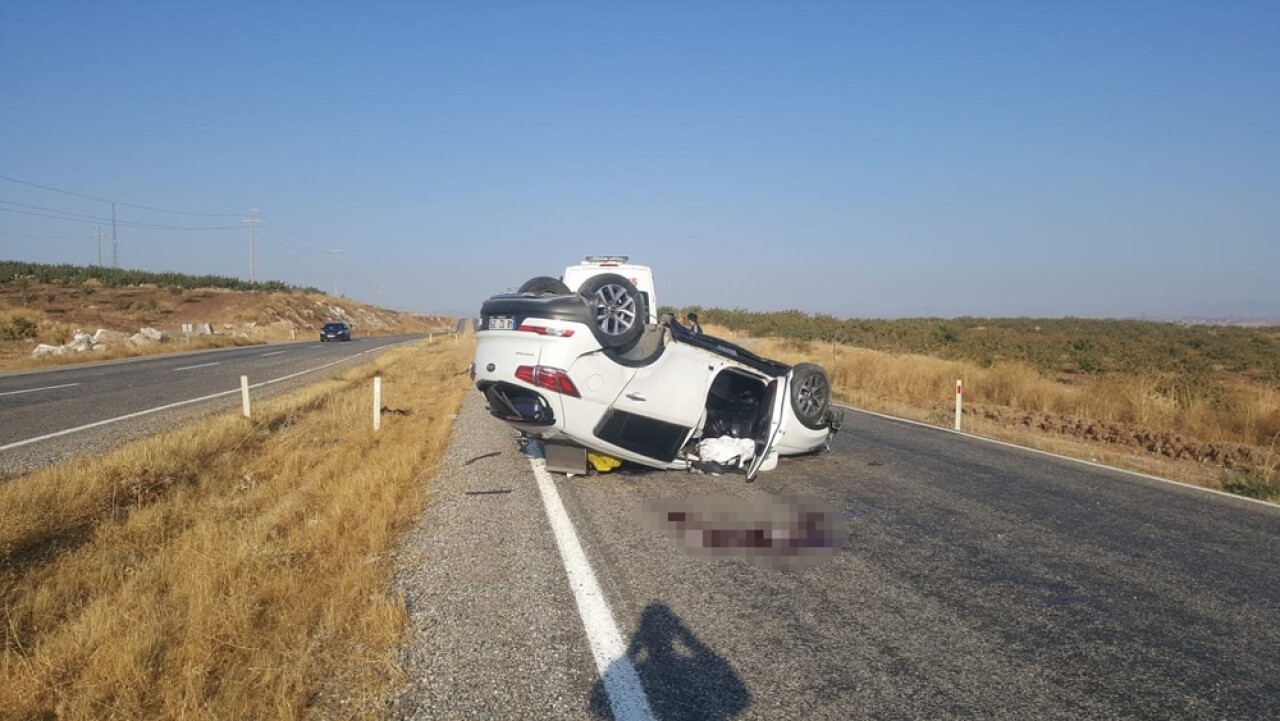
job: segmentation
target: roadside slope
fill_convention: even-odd
[[[444,332],[454,325],[451,318],[389,310],[348,298],[339,298],[316,292],[292,291],[243,291],[212,288],[167,288],[151,285],[106,288],[90,280],[80,284],[26,282],[23,286],[8,278],[0,283],[0,371],[173,351],[210,345],[245,344],[315,338],[325,322],[340,321],[351,323],[357,336]],[[58,345],[69,342],[77,329],[93,335],[99,328],[129,337],[145,327],[156,328],[169,336],[169,342],[133,344],[116,335],[89,352],[71,352],[32,359],[32,352],[39,343]],[[213,335],[197,335],[189,346],[181,341],[184,323],[198,329],[206,325]]]

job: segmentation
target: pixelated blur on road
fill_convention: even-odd
[[[848,526],[845,515],[833,506],[818,499],[786,495],[761,495],[745,498],[735,498],[721,493],[681,498],[654,499],[641,504],[642,525],[666,536],[679,548],[692,555],[705,558],[741,559],[776,569],[794,569],[812,567],[831,560],[846,541]]]

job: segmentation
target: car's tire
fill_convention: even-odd
[[[830,381],[824,369],[820,366],[810,363],[801,363],[794,366],[790,392],[791,405],[797,419],[805,426],[811,429],[820,430],[827,427],[826,417],[830,402]]]
[[[591,311],[593,333],[603,348],[622,348],[633,344],[643,332],[645,323],[643,301],[635,285],[621,275],[609,273],[590,277],[577,291],[586,301]]]
[[[522,284],[518,290],[521,293],[529,293],[541,295],[569,295],[571,292],[567,285],[560,280],[556,278],[545,276],[540,276],[531,279]]]

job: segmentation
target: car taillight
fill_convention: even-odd
[[[580,393],[565,371],[551,367],[541,366],[518,366],[515,372],[516,378],[538,387],[573,397],[581,398]]]
[[[570,329],[562,329],[522,324],[517,330],[521,332],[530,332],[546,336],[567,338],[574,336],[574,330]]]

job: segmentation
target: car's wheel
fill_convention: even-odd
[[[545,276],[539,276],[529,280],[520,286],[518,292],[523,293],[529,293],[541,295],[551,294],[552,295],[569,295],[571,292],[567,285],[560,280],[556,278]]]
[[[618,348],[627,346],[635,342],[644,330],[642,300],[635,286],[625,276],[610,273],[595,276],[589,279],[579,288],[578,293],[585,298],[591,310],[594,321],[593,333],[604,348]]]
[[[816,364],[808,363],[800,363],[794,367],[790,392],[792,408],[798,420],[809,429],[819,430],[826,427],[826,413],[830,403],[830,382],[824,369]]]

